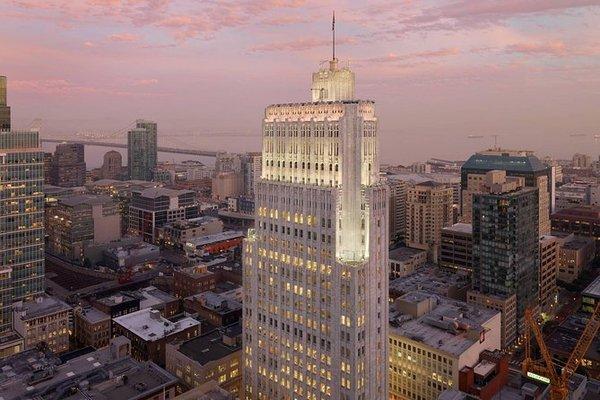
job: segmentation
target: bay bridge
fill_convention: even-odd
[[[41,138],[41,143],[61,143],[65,142],[70,143],[76,143],[85,145],[116,148],[127,148],[127,144],[121,143],[97,141],[93,140],[65,139]],[[190,155],[212,157],[216,157],[219,152],[220,151],[202,150],[187,149],[159,146],[157,148],[158,152]]]

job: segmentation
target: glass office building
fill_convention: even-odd
[[[473,198],[473,248],[474,288],[482,293],[506,296],[516,294],[517,298],[517,317],[522,318],[525,308],[536,303],[538,295],[538,269],[539,263],[538,222],[538,189],[525,187],[511,192],[476,194]]]
[[[153,179],[153,175],[157,162],[157,123],[143,120],[136,120],[136,127],[128,132],[128,171],[130,179],[135,180],[141,180],[150,181]]]
[[[0,132],[0,302],[0,333],[9,331],[11,327],[12,313],[11,306],[14,301],[29,299],[44,291],[44,199],[43,192],[44,174],[43,153],[41,149],[38,132]]]

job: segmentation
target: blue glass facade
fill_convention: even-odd
[[[43,193],[44,173],[43,153],[40,147],[38,132],[0,132],[0,295],[1,299],[0,310],[0,333],[11,329],[11,306],[13,302],[24,299],[28,299],[44,291],[44,197]]]
[[[523,316],[526,306],[535,304],[538,297],[538,275],[539,255],[538,232],[538,193],[536,188],[526,188],[520,190],[499,194],[478,194],[473,197],[473,250],[474,288],[486,294],[505,295],[517,294],[517,317]]]

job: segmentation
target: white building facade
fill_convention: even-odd
[[[389,190],[379,176],[377,120],[373,101],[354,100],[354,75],[348,68],[338,69],[335,58],[328,67],[313,75],[313,102],[272,105],[266,108],[263,123],[262,173],[256,184],[256,229],[250,232],[244,246],[244,399],[299,399],[366,400],[387,398],[388,265],[388,210]]]

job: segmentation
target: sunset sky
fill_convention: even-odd
[[[339,59],[348,61],[357,75],[357,96],[377,101],[383,158],[385,162],[406,163],[432,157],[459,159],[494,142],[490,137],[468,140],[467,135],[500,135],[499,142],[506,147],[525,147],[561,158],[580,150],[598,158],[600,143],[591,137],[600,133],[600,0],[490,0],[371,1],[281,0],[213,1],[169,0],[0,0],[0,75],[9,76],[9,99],[16,127],[26,127],[35,117],[44,120],[43,135],[69,136],[79,131],[115,131],[142,117],[157,121],[166,145],[254,151],[259,148],[261,116],[267,104],[309,100],[310,75],[331,53],[331,11],[336,10]],[[573,133],[586,133],[588,137],[569,137]]]

